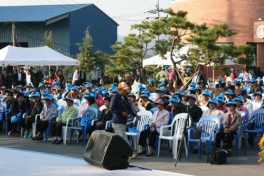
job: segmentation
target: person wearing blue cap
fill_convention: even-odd
[[[242,121],[241,115],[236,111],[236,103],[234,99],[233,99],[226,103],[227,108],[228,106],[228,111],[229,112],[225,113],[223,125],[223,129],[216,133],[216,139],[215,144],[216,142],[216,148],[220,148],[220,144],[222,140],[225,142],[226,142],[226,146],[228,151],[228,155],[229,157],[232,156],[232,144],[234,136],[235,135],[237,134],[237,130]],[[225,144],[224,145],[225,147]]]
[[[249,113],[249,112],[247,108],[243,106],[244,102],[244,100],[242,96],[240,95],[234,98],[234,99],[237,105],[236,110],[239,111],[245,112],[247,115],[248,117]]]
[[[206,89],[202,92],[201,96],[202,94],[201,99],[202,100],[198,103],[200,107],[201,106],[208,106],[208,101],[210,97],[210,92]]]
[[[254,93],[255,98],[253,98],[255,99],[251,102],[257,105],[255,105],[255,110],[261,107],[262,107],[263,103],[262,94],[261,92],[258,92]]]
[[[169,101],[171,104],[171,105],[168,110],[172,113],[174,117],[178,114],[181,113],[186,113],[187,111],[186,112],[186,107],[185,105],[181,103],[180,98],[176,95],[174,96],[173,97],[169,99]]]
[[[223,122],[224,117],[224,113],[217,109],[217,107],[218,103],[217,98],[212,98],[214,99],[210,99],[208,102],[209,106],[209,110],[204,113],[203,115],[213,115],[219,117],[220,121]]]
[[[24,119],[23,117],[20,122],[20,126],[27,130],[25,131],[24,135],[24,139],[25,138],[31,137],[32,134],[31,133],[32,123],[36,122],[35,121],[35,117],[36,115],[41,113],[42,110],[44,105],[42,103],[40,98],[41,96],[39,92],[35,92],[31,97],[32,97],[32,103],[29,110],[26,115]],[[40,120],[38,117],[37,122]]]
[[[27,109],[27,106],[25,102],[24,101],[24,97],[22,93],[19,93],[17,96],[17,97],[13,103],[12,103],[10,111],[8,114],[8,120],[9,126],[8,124],[9,130],[8,135],[11,136],[15,134],[17,129],[18,124],[21,118],[22,114],[26,113]],[[12,117],[15,116],[17,117],[17,120],[12,121]]]
[[[141,98],[138,103],[139,108],[140,107],[144,107],[148,112],[152,107],[152,106],[150,102],[147,94],[146,93],[142,93],[144,94],[141,94],[140,98],[141,96]]]
[[[147,81],[148,83],[147,87],[150,93],[152,93],[156,91],[156,89],[154,85],[154,79],[153,78],[149,78]]]
[[[55,121],[55,119],[57,116],[57,109],[56,105],[52,103],[52,99],[53,99],[52,95],[48,94],[48,95],[44,97],[45,103],[45,104],[40,114],[40,120],[37,122],[36,127],[36,136],[32,137],[32,140],[43,140],[43,133],[46,129],[48,126],[50,120],[53,121],[51,120]]]
[[[249,94],[253,93],[253,94],[257,92],[259,92],[263,93],[263,91],[260,85],[257,85],[257,82],[255,78],[253,78],[252,77],[251,82],[250,86],[251,85],[249,92]]]
[[[67,106],[66,108],[59,117],[56,118],[56,121],[51,124],[51,134],[54,138],[52,145],[53,144],[61,144],[63,142],[62,135],[62,127],[67,125],[66,124],[67,120],[71,118],[79,116],[78,115],[78,109],[73,106],[74,101],[73,97],[68,96],[68,97],[65,98],[66,104],[67,102]]]
[[[217,109],[223,112],[224,113],[228,112],[226,107],[224,107],[225,104],[224,95],[221,94],[217,96],[216,99],[218,103],[217,104]]]

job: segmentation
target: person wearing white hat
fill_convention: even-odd
[[[151,120],[149,124],[150,126],[149,128],[140,132],[139,142],[138,143],[140,146],[140,153],[137,154],[141,155],[145,153],[146,153],[145,147],[146,143],[146,139],[149,138],[148,147],[149,145],[149,150],[146,156],[152,156],[154,153],[154,146],[156,138],[156,137],[160,132],[160,128],[163,124],[164,125],[168,124],[170,117],[168,116],[170,116],[168,111],[164,109],[165,102],[161,99],[160,99],[155,102],[155,103],[157,106],[158,110],[156,110],[153,114],[152,120]],[[165,130],[163,132],[165,135],[167,131]]]
[[[51,102],[53,98],[52,95],[48,94],[48,95],[44,97],[45,103],[45,104],[40,114],[40,121],[37,122],[36,127],[36,133],[37,133],[35,137],[32,137],[32,140],[43,140],[43,131],[45,131],[48,126],[49,120],[55,120],[55,119],[57,116],[57,108],[55,104]]]
[[[66,97],[65,100],[67,104],[67,107],[59,117],[57,117],[56,121],[51,124],[51,134],[54,138],[52,145],[53,144],[61,144],[63,141],[61,137],[62,137],[62,127],[66,125],[67,120],[71,118],[79,116],[78,115],[78,109],[73,106],[74,101],[73,97]]]

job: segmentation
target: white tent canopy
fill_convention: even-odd
[[[172,65],[170,58],[170,52],[167,52],[164,59],[159,55],[154,56],[150,58],[143,60],[143,67],[147,66],[148,65]],[[180,56],[182,55],[186,55],[188,51],[189,47],[187,46],[182,47],[179,51],[175,52],[174,53],[173,58],[175,62],[179,61],[181,60]],[[183,61],[179,64],[182,65],[188,65],[186,61]]]
[[[4,66],[11,65],[31,65],[31,66],[35,65],[42,66],[46,65],[48,66],[67,65],[79,65],[79,61],[76,59],[71,58],[64,55],[46,46],[40,47],[31,48],[27,48],[11,46],[6,46],[6,47],[0,50],[0,64]]]

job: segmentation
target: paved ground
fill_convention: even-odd
[[[131,165],[154,169],[172,172],[201,176],[233,176],[242,175],[259,176],[264,175],[264,167],[260,166],[257,162],[257,154],[259,151],[258,147],[252,148],[248,147],[247,154],[246,154],[241,150],[238,157],[234,157],[228,158],[228,163],[224,165],[211,165],[206,163],[206,159],[204,155],[203,155],[201,160],[198,159],[197,155],[191,154],[189,163],[183,155],[181,162],[180,160],[176,168],[174,166],[174,161],[171,153],[168,152],[166,148],[167,145],[163,144],[161,148],[161,152],[160,157],[149,157],[141,156],[136,158],[129,161]],[[27,150],[43,152],[56,154],[68,156],[78,157],[82,158],[84,150],[84,148],[81,144],[74,141],[72,145],[51,145],[51,138],[48,144],[43,141],[33,141],[30,139],[25,139],[17,137],[10,137],[0,134],[0,146],[2,146]]]

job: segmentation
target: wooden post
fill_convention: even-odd
[[[12,43],[14,47],[16,44],[16,36],[15,23],[12,23]]]

